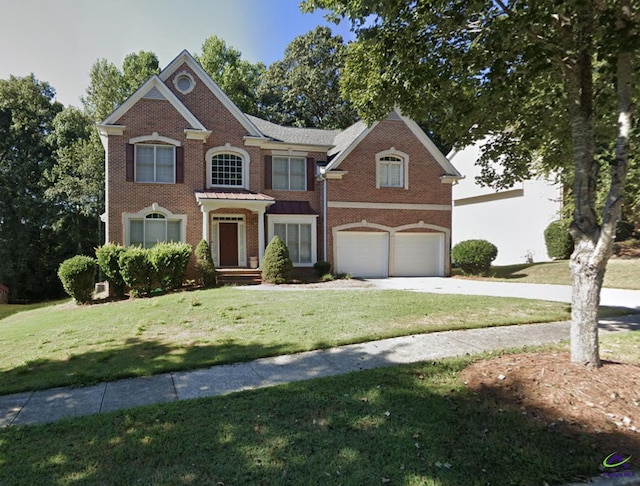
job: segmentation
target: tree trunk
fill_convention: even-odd
[[[590,257],[594,254],[595,249],[593,243],[587,238],[578,238],[575,243],[575,248],[571,258],[570,266],[573,286],[572,293],[571,324],[571,361],[590,367],[600,367],[601,363],[599,355],[598,328],[598,312],[600,301],[600,294],[606,266],[606,260],[592,261]]]
[[[569,109],[572,125],[572,136],[574,147],[574,160],[576,172],[574,184],[575,211],[571,231],[575,244],[570,265],[573,283],[571,337],[571,361],[591,367],[601,367],[598,340],[598,314],[601,290],[607,263],[611,255],[617,225],[621,212],[622,200],[626,178],[630,136],[632,123],[632,55],[628,48],[628,42],[622,42],[616,61],[617,74],[616,81],[618,100],[618,131],[615,156],[609,165],[611,183],[599,223],[595,216],[595,189],[597,181],[598,165],[596,161],[592,115],[593,109],[593,89],[591,56],[586,47],[579,55],[574,65],[568,66],[565,72],[569,98],[573,102]],[[621,24],[617,27],[623,32],[626,26],[624,21],[629,14],[628,2],[623,1],[619,12]]]

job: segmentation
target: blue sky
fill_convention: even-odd
[[[185,48],[193,54],[199,53],[204,40],[211,35],[216,35],[242,52],[243,58],[253,62],[262,61],[267,65],[282,58],[285,47],[297,36],[305,33],[319,25],[329,25],[335,34],[341,34],[346,41],[353,38],[346,24],[335,26],[324,19],[321,12],[301,14],[298,0],[29,0],[0,0],[0,79],[6,79],[10,75],[23,76],[33,72],[38,79],[49,82],[57,91],[57,100],[66,105],[80,106],[80,99],[88,84],[91,65],[99,58],[104,58],[120,67],[125,54],[142,50],[155,51],[163,68]]]

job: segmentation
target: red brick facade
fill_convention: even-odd
[[[326,181],[319,175],[310,191],[285,191],[268,188],[265,182],[265,158],[288,153],[305,157],[323,165],[341,155],[328,156],[331,146],[327,144],[281,140],[263,134],[221,94],[212,91],[212,81],[203,78],[203,72],[188,53],[183,53],[157,78],[153,78],[100,126],[107,153],[107,241],[128,244],[128,217],[144,218],[143,210],[165,214],[168,218],[179,217],[183,225],[182,239],[194,247],[204,236],[211,242],[217,215],[238,218],[243,229],[237,233],[241,239],[239,265],[247,265],[249,256],[261,256],[272,234],[269,218],[279,218],[278,222],[289,221],[282,214],[269,216],[269,206],[278,201],[305,201],[315,215],[290,215],[294,220],[302,218],[315,225],[316,243],[311,263],[324,259],[325,241],[327,258],[332,263],[335,243],[333,233],[346,225],[348,230],[415,232],[440,232],[444,234],[447,247],[442,257],[446,259],[444,267],[448,274],[451,219],[451,184],[441,181],[442,176],[459,176],[444,166],[433,150],[407,121],[399,116],[391,117],[362,132],[362,137],[348,145],[348,153],[335,168],[329,164]],[[177,146],[184,154],[184,179],[175,183],[144,183],[127,180],[127,146],[132,143]],[[210,188],[207,183],[208,150],[221,147],[242,156],[249,169],[243,188],[247,195],[212,196],[206,191],[235,192],[229,188]],[[376,187],[376,154],[397,152],[407,159],[408,187]],[[196,82],[191,91],[183,93],[174,85],[174,79],[186,72]],[[323,192],[325,183],[328,197],[325,205]],[[326,210],[328,232],[324,234]]]

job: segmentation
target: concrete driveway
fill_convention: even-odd
[[[384,279],[366,279],[378,288],[387,289],[405,290],[419,292],[451,294],[479,295],[536,299],[571,303],[571,287],[562,285],[498,282],[457,278],[425,277],[391,277]],[[602,289],[601,298],[601,305],[605,306],[624,307],[640,311],[640,291],[631,290],[611,289]]]

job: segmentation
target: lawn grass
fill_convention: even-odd
[[[385,290],[260,291],[227,287],[223,288],[177,293],[151,298],[79,307],[71,302],[12,315],[0,321],[0,394],[70,385],[84,385],[126,377],[151,375],[163,372],[198,368],[404,335],[446,330],[565,320],[569,318],[568,304],[519,299],[429,294]]]
[[[489,278],[487,279],[514,282],[567,285],[571,285],[571,280],[568,260],[527,264],[522,264],[503,266],[492,266]],[[604,287],[634,290],[640,290],[640,259],[611,259],[608,263],[604,281]],[[456,268],[453,275],[460,276],[461,272]]]
[[[216,484],[367,485],[372,484],[448,486],[554,484],[597,475],[603,452],[593,450],[588,436],[570,437],[533,423],[528,417],[517,412],[497,410],[466,389],[457,375],[473,359],[469,357],[365,371],[224,396],[165,404],[58,422],[50,425],[8,428],[0,431],[0,484],[23,485],[44,484],[135,484],[139,485]]]
[[[39,308],[46,307],[50,307],[64,302],[67,300],[61,300],[57,301],[48,301],[39,303],[29,304],[0,304],[0,320],[17,313]]]

